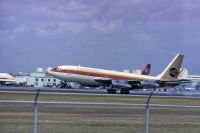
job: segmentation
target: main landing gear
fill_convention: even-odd
[[[129,89],[120,89],[120,94],[129,94],[130,93]],[[109,88],[111,89],[107,89],[107,93],[110,94],[116,94],[116,89]]]
[[[63,81],[62,80],[59,88],[72,88],[72,87],[69,82]]]
[[[110,94],[116,94],[116,89],[112,89],[111,87],[111,89],[107,89],[107,93]]]
[[[129,89],[121,89],[120,92],[122,94],[129,94],[130,93]]]

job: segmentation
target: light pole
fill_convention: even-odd
[[[33,133],[37,133],[38,121],[38,103],[37,102],[40,90],[41,89],[38,89],[36,94],[33,106],[34,106],[34,122]]]
[[[148,127],[149,125],[149,104],[151,97],[153,93],[153,91],[152,91],[149,96],[146,103],[145,112],[144,125],[145,126],[144,129],[144,133],[148,133],[149,131]]]

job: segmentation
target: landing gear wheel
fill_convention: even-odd
[[[129,94],[130,93],[129,89],[121,89],[120,92],[122,94]]]
[[[110,94],[116,94],[116,89],[107,89],[107,93]]]
[[[69,82],[63,81],[62,80],[59,88],[72,88],[72,87]]]

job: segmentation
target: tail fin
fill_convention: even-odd
[[[157,78],[162,80],[163,79],[177,79],[180,72],[182,63],[183,61],[184,55],[182,54],[177,54],[174,58],[170,63],[161,74],[157,76]]]
[[[141,74],[144,75],[149,75],[150,74],[151,64],[147,64],[145,68],[143,70]]]

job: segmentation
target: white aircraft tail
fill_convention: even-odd
[[[161,80],[166,80],[177,79],[180,72],[182,63],[183,61],[184,55],[182,54],[177,54],[174,58],[170,63],[161,74],[156,77]]]

